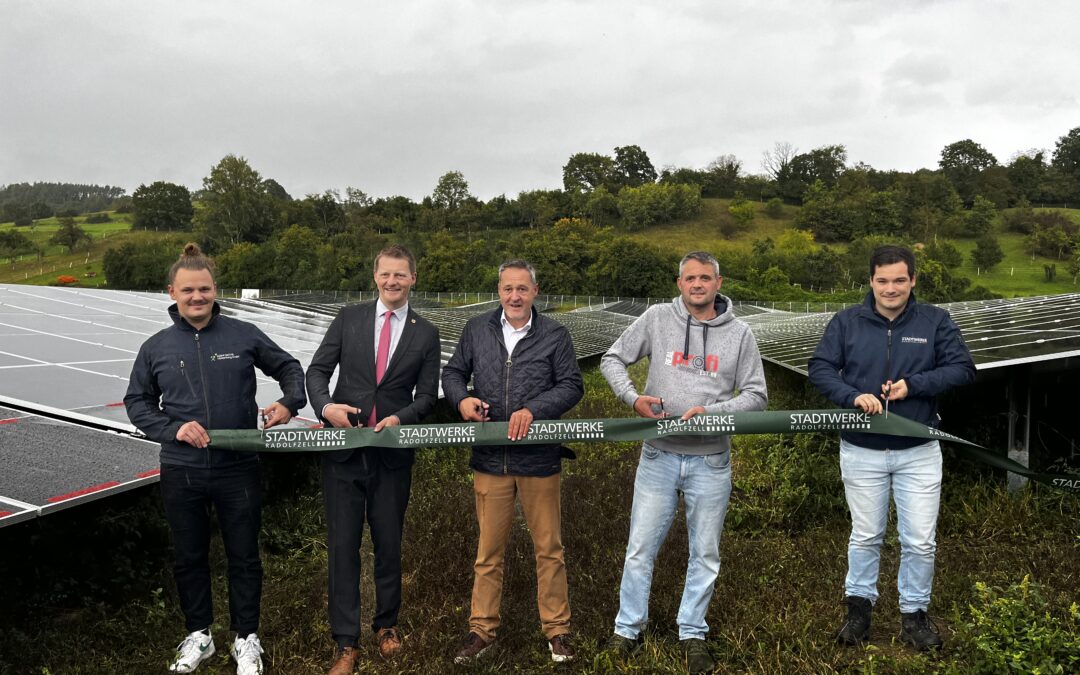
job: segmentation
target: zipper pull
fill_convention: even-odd
[[[197,331],[194,336],[195,341],[198,342],[199,340],[199,334]]]
[[[506,367],[509,368],[512,366],[512,359],[509,357],[508,357],[505,363]]]
[[[185,364],[183,360],[181,359],[179,362],[179,366],[182,371],[185,367]]]

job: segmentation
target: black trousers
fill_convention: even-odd
[[[396,626],[401,603],[401,545],[404,522],[411,486],[411,464],[396,468],[387,467],[379,458],[379,449],[356,450],[349,459],[341,462],[324,458],[322,464],[324,498],[326,507],[328,535],[328,599],[331,633],[340,647],[355,646],[360,634],[360,548],[365,518],[371,531],[374,554],[375,609],[372,631]]]
[[[181,606],[188,632],[205,629],[213,623],[209,553],[212,510],[216,511],[228,562],[228,584],[231,630],[242,636],[258,631],[263,573],[258,540],[261,521],[261,467],[258,461],[220,468],[196,468],[167,464],[161,465],[160,482],[166,519],[169,525],[174,548],[174,574]]]

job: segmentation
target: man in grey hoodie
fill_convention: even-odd
[[[677,284],[681,294],[670,303],[652,306],[622,334],[601,360],[601,370],[616,395],[644,418],[676,416],[685,421],[698,415],[761,410],[767,406],[767,389],[757,343],[747,324],[733,317],[730,299],[718,293],[722,282],[717,260],[707,252],[691,252],[681,259]],[[690,551],[683,594],[677,618],[680,638],[690,673],[711,671],[715,664],[704,643],[708,628],[705,617],[720,567],[719,542],[731,490],[730,437],[721,435],[666,437],[644,442],[636,474],[629,536],[620,591],[620,608],[608,648],[617,657],[627,656],[638,644],[648,617],[648,602],[656,555],[671,526],[681,493],[685,502]],[[638,393],[626,370],[628,366],[647,356],[650,360],[644,395]]]

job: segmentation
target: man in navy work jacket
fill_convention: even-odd
[[[400,245],[385,247],[374,260],[374,280],[379,292],[378,300],[344,307],[333,320],[311,362],[306,377],[312,406],[329,425],[336,427],[357,426],[358,421],[378,432],[389,426],[418,423],[432,410],[437,399],[441,350],[438,329],[409,307],[409,293],[416,280],[416,262],[412,253]],[[323,489],[326,509],[328,544],[328,602],[331,632],[339,648],[329,675],[352,674],[360,655],[357,644],[360,633],[360,547],[365,518],[369,526],[374,550],[375,609],[371,625],[380,654],[388,658],[398,653],[404,644],[397,627],[402,587],[401,544],[406,511],[410,495],[414,449],[366,448],[325,453],[322,459]],[[331,397],[330,380],[336,369],[339,377]]]
[[[909,249],[886,245],[873,251],[870,263],[870,291],[863,304],[838,312],[829,323],[809,363],[809,376],[814,385],[837,406],[858,408],[869,414],[894,413],[934,427],[938,424],[936,397],[950,388],[972,383],[976,369],[960,332],[946,310],[917,302],[912,291],[916,283],[915,257]],[[840,462],[852,523],[848,552],[848,572],[845,585],[847,618],[836,639],[844,645],[854,645],[869,637],[871,610],[876,601],[880,551],[888,520],[890,487],[896,504],[901,551],[898,584],[902,641],[920,650],[939,649],[943,642],[926,615],[932,588],[936,547],[935,535],[942,475],[942,459],[939,441],[845,431],[841,435]]]
[[[572,408],[583,396],[583,383],[569,333],[564,326],[532,308],[539,289],[534,268],[523,260],[506,261],[499,269],[500,309],[474,317],[467,322],[454,355],[443,370],[443,394],[466,421],[509,421],[509,440],[525,438],[533,420],[557,419]],[[560,479],[562,448],[558,445],[474,446],[471,456],[479,534],[468,636],[454,661],[467,664],[485,654],[494,643],[499,625],[505,551],[515,511],[515,499],[520,499],[535,551],[539,614],[553,661],[570,661],[574,654],[570,638],[570,611],[565,564],[561,540]],[[475,385],[471,396],[466,386],[471,376]]]
[[[219,315],[212,265],[195,244],[189,244],[170,270],[168,292],[175,303],[167,310],[174,324],[152,336],[142,345],[134,363],[124,401],[129,418],[149,439],[161,443],[161,491],[175,550],[174,574],[188,635],[180,644],[169,671],[189,674],[216,651],[209,629],[213,621],[209,560],[211,506],[216,510],[227,557],[231,629],[237,634],[230,648],[240,675],[256,675],[262,672],[262,648],[257,634],[260,612],[262,573],[258,538],[261,519],[261,481],[258,455],[215,449],[209,444],[208,429],[256,429],[258,417],[255,367],[276,380],[285,396],[264,408],[265,428],[287,423],[305,403],[303,367],[254,325]]]

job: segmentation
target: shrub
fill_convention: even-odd
[[[767,201],[764,210],[765,214],[769,217],[775,219],[780,219],[783,215],[783,203],[781,199],[777,197],[773,197]]]
[[[1008,588],[990,587],[981,582],[975,583],[975,601],[968,605],[968,617],[958,617],[953,644],[962,667],[952,665],[947,672],[1008,673],[1061,673],[1076,672],[1080,666],[1080,608],[1074,600],[1063,617],[1055,616],[1051,611],[1042,586],[1033,582],[1026,576],[1019,584],[1012,584]]]
[[[28,227],[33,225],[33,221],[29,216],[25,216],[14,219],[14,227]]]
[[[110,221],[110,217],[107,213],[101,212],[103,213],[96,213],[90,214],[85,217],[85,223],[90,224],[96,224],[105,223]]]

